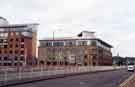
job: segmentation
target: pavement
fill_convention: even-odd
[[[40,81],[29,83],[13,86],[9,86],[12,87],[118,87],[119,83],[120,84],[134,73],[132,72],[127,72],[127,70],[125,70],[121,69],[121,70],[110,71],[102,72],[98,72],[86,74],[80,75],[72,76],[61,78],[46,80]]]

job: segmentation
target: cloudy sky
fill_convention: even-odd
[[[115,47],[112,49],[113,55],[117,55],[118,51],[121,56],[135,56],[135,9],[134,0],[0,0],[0,16],[2,16],[6,18],[10,23],[31,23],[33,22],[40,23],[40,25],[38,29],[38,39],[40,39],[46,37],[52,37],[52,31],[56,31],[55,34],[56,37],[64,36],[68,36],[69,35],[73,36],[84,30],[94,31],[97,32],[97,36],[113,45]],[[61,31],[57,30],[61,29]]]

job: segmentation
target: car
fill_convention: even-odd
[[[127,67],[128,71],[134,71],[134,66],[132,65],[128,65]]]

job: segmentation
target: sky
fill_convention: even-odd
[[[113,45],[114,48],[112,50],[113,55],[117,55],[119,53],[120,56],[135,56],[135,26],[135,4],[134,6],[135,1],[133,0],[0,0],[0,16],[1,16],[5,18],[12,24],[17,23],[15,24],[24,23],[38,23],[40,24],[38,28],[38,39],[42,39],[48,37],[52,37],[52,32],[55,31],[55,37],[60,37],[65,36],[63,37],[70,36],[74,36],[84,30],[92,31],[96,32],[97,37],[98,37],[112,45]]]

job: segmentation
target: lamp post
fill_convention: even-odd
[[[62,31],[62,29],[56,29],[58,30],[54,30],[53,33],[53,45],[54,47],[54,41],[55,43],[54,39],[55,41],[55,32],[58,31]],[[53,62],[59,63],[58,62],[55,58],[55,48],[53,47]]]

